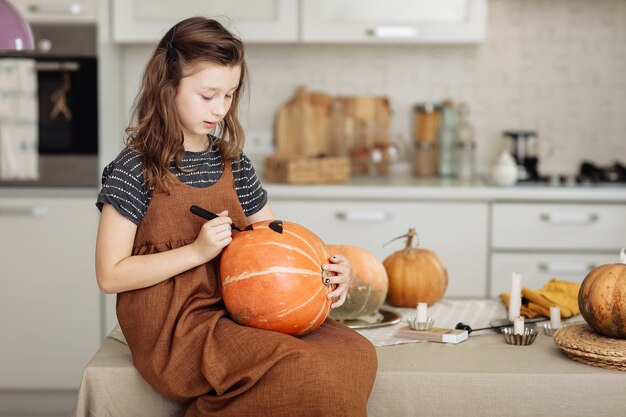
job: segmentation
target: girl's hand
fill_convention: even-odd
[[[206,262],[210,261],[218,255],[224,247],[226,247],[232,240],[232,232],[231,228],[232,220],[228,215],[228,211],[226,210],[218,214],[219,217],[206,222],[202,227],[196,239],[193,244],[201,258]]]
[[[351,265],[347,258],[342,255],[334,255],[330,257],[330,264],[323,265],[323,269],[335,273],[331,276],[327,277],[324,282],[326,284],[334,284],[333,290],[328,294],[328,298],[335,299],[337,300],[331,305],[331,308],[337,308],[344,304],[352,277],[352,270]]]

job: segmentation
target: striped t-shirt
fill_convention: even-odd
[[[137,225],[146,213],[153,191],[148,189],[144,180],[141,157],[136,151],[126,148],[104,169],[102,177],[102,188],[98,196],[96,204],[100,211],[105,203],[111,204],[123,215]],[[188,185],[200,188],[209,187],[219,179],[224,169],[224,162],[218,150],[212,148],[201,152],[185,152],[184,157],[179,166],[184,170],[197,169],[191,172],[184,172],[179,170],[172,164],[170,171],[176,175],[181,181]],[[241,152],[239,162],[233,161],[231,166],[234,179],[235,188],[242,208],[246,216],[252,215],[263,208],[267,201],[267,194],[258,179],[251,161]]]

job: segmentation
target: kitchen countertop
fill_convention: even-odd
[[[10,197],[17,198],[74,198],[91,197],[95,200],[100,190],[93,187],[23,187],[11,186],[9,187],[0,187],[0,198],[6,198]]]
[[[425,201],[529,201],[580,202],[626,202],[626,184],[606,184],[596,185],[590,184],[558,186],[546,184],[520,184],[513,186],[502,186],[490,185],[481,180],[466,182],[460,180],[435,178],[427,179],[416,178],[409,174],[396,174],[388,176],[366,176],[354,177],[348,182],[343,184],[295,185],[262,182],[268,192],[270,200],[277,199],[321,199],[319,198],[377,201],[412,201],[416,200]]]
[[[490,185],[480,179],[469,182],[453,179],[430,178],[426,179],[416,178],[409,174],[401,173],[388,176],[355,176],[349,182],[340,184],[302,185],[281,184],[262,181],[263,185],[268,192],[270,200],[293,199],[303,200],[312,199],[334,199],[376,201],[486,201],[512,201],[597,202],[622,203],[626,202],[626,184],[606,184],[596,185],[592,184],[559,186],[544,184],[520,184],[513,186],[500,186]],[[62,187],[0,187],[0,197],[47,198],[67,198],[96,197],[100,189],[88,187],[66,188]]]

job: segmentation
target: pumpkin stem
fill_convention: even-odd
[[[626,264],[626,253],[624,248],[621,249],[620,258],[620,263],[625,264]]]
[[[414,237],[416,239],[416,243],[415,247],[419,246],[419,238],[416,232],[415,228],[410,228],[407,234],[393,238],[388,242],[383,245],[383,247],[387,246],[390,243],[396,240],[404,238],[407,238],[405,248],[409,248],[413,247],[412,242]]]

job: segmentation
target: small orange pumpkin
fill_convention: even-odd
[[[372,253],[360,247],[349,245],[328,245],[328,250],[330,255],[338,254],[344,256],[350,261],[352,269],[352,278],[344,304],[337,308],[331,310],[330,317],[337,320],[349,320],[376,313],[384,302],[387,294],[388,286],[388,281],[387,274],[383,265]]]
[[[385,259],[383,263],[389,279],[389,288],[387,300],[389,304],[400,307],[414,307],[421,302],[425,302],[431,305],[442,298],[447,288],[448,282],[448,273],[444,264],[436,253],[427,249],[419,248],[419,241],[415,229],[411,228],[407,234],[393,239],[392,241],[403,237],[407,237],[405,248],[392,254]],[[416,241],[415,248],[412,243],[414,238]]]
[[[601,265],[592,270],[584,279],[578,294],[578,302],[580,311],[587,323],[599,333],[606,336],[615,338],[626,339],[626,254],[622,248],[619,263]]]
[[[232,241],[221,254],[220,269],[223,300],[231,318],[239,324],[296,335],[303,335],[311,332],[321,325],[328,315],[332,301],[327,296],[331,286],[324,285],[322,265],[330,260],[324,242],[311,231],[296,223],[277,220],[271,221],[267,220],[254,224],[243,231],[234,233]]]

